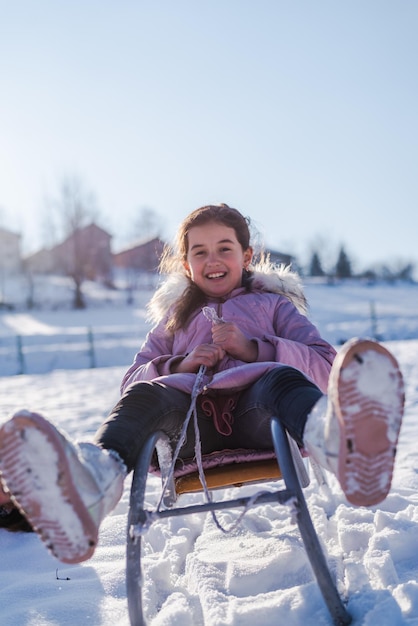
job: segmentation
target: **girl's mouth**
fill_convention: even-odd
[[[226,275],[226,272],[215,272],[208,274],[206,277],[211,280],[213,279],[217,279],[222,278]]]

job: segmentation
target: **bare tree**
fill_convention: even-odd
[[[98,211],[96,198],[93,192],[87,188],[85,184],[81,178],[76,176],[65,177],[62,182],[60,187],[61,195],[59,206],[62,222],[64,229],[64,235],[68,236],[85,226],[90,222],[96,220],[98,216]]]
[[[59,219],[61,223],[64,240],[60,245],[56,247],[58,261],[62,270],[74,281],[74,308],[85,308],[85,302],[82,291],[82,284],[87,277],[91,258],[91,251],[86,241],[84,230],[87,225],[97,219],[98,211],[95,197],[78,176],[64,178],[60,187],[60,195],[54,203],[55,208],[59,215]]]
[[[162,224],[162,217],[152,208],[145,206],[139,209],[134,225],[135,230],[139,237],[145,240],[161,236]]]

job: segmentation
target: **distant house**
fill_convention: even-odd
[[[161,239],[155,237],[151,239],[139,242],[117,253],[112,254],[115,267],[138,272],[157,272],[160,260],[165,244]]]
[[[160,259],[164,249],[165,243],[156,236],[150,239],[141,241],[118,252],[113,254],[114,267],[116,275],[124,282],[128,291],[128,303],[133,303],[133,290],[138,289],[145,288],[149,289],[155,286],[158,275],[158,270]]]
[[[44,248],[28,256],[24,260],[24,265],[28,271],[34,274],[49,274],[54,272],[54,261],[53,254],[51,249]]]
[[[26,267],[35,273],[53,273],[79,277],[90,280],[101,280],[105,282],[111,282],[113,269],[111,247],[110,248],[111,235],[93,222],[87,226],[76,230],[61,243],[49,249],[43,249],[32,255],[25,260]]]
[[[0,227],[0,271],[3,273],[14,273],[20,271],[21,267],[21,235]]]
[[[96,280],[111,281],[112,273],[112,256],[110,244],[111,240],[111,235],[93,222],[87,226],[76,230],[72,233],[60,244],[56,246],[51,250],[54,260],[56,271],[67,275],[82,274],[83,278],[90,280]]]

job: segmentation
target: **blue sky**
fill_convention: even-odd
[[[114,234],[115,249],[130,239],[136,217],[142,206],[154,209],[162,219],[164,237],[172,237],[179,221],[191,210],[206,203],[227,202],[252,218],[269,246],[307,258],[311,245],[320,246],[326,263],[343,243],[358,269],[375,262],[413,261],[418,265],[418,179],[417,172],[418,128],[417,115],[418,3],[414,0],[353,0],[349,2],[321,0],[144,0],[0,1],[0,224],[21,232],[26,250],[38,249],[45,239],[47,197],[57,195],[63,177],[77,176],[95,193],[101,216],[100,223]]]

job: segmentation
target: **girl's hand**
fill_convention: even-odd
[[[171,366],[171,373],[196,373],[201,365],[203,365],[210,369],[214,367],[225,355],[225,350],[220,346],[213,344],[202,344],[197,346],[185,357]]]
[[[230,322],[223,322],[223,323],[212,325],[212,335],[214,344],[220,347],[231,356],[237,359],[247,362],[252,362],[256,361],[258,354],[257,344],[246,337],[236,325]]]

